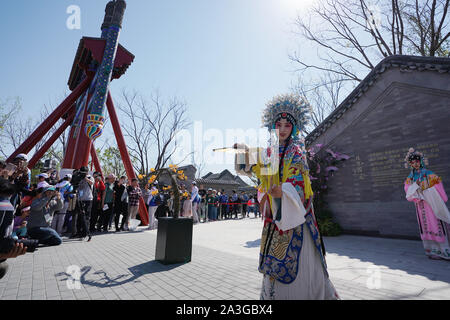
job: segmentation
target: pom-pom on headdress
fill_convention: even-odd
[[[268,127],[269,130],[274,128],[277,120],[281,118],[285,118],[289,121],[292,122],[295,127],[292,134],[295,136],[299,134],[299,131],[306,127],[309,121],[309,115],[311,108],[310,104],[306,100],[306,99],[296,94],[286,94],[282,95],[279,95],[273,98],[266,106],[267,106],[263,113],[263,126]]]
[[[405,168],[409,168],[411,165],[412,161],[417,160],[419,160],[421,164],[421,168],[423,168],[426,166],[428,166],[428,159],[425,158],[424,154],[418,151],[414,150],[414,148],[410,148],[408,151],[404,160],[405,160]]]

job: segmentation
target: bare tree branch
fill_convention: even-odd
[[[158,170],[166,165],[171,158],[175,151],[173,144],[176,132],[188,127],[188,123],[186,114],[187,110],[185,104],[180,102],[175,98],[167,102],[162,101],[161,95],[157,91],[152,94],[149,102],[141,95],[136,92],[131,94],[123,90],[122,96],[125,103],[123,106],[119,104],[119,109],[127,120],[122,126],[128,141],[127,144],[133,162],[133,166],[142,174],[148,174],[151,168]]]
[[[313,111],[313,124],[317,125],[339,104],[343,91],[349,91],[370,71],[378,64],[381,58],[397,54],[408,54],[426,56],[450,56],[450,32],[448,14],[450,0],[327,0],[319,0],[312,8],[309,15],[298,16],[295,22],[296,28],[295,33],[304,39],[318,51],[308,59],[301,54],[294,52],[288,56],[295,66],[301,66],[293,70],[299,74],[300,82],[294,90],[302,93],[316,104]],[[305,79],[311,80],[307,85]]]

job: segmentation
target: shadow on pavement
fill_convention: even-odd
[[[117,232],[113,231],[105,232],[96,232],[92,233],[92,238],[94,238],[100,236],[106,235],[123,234],[138,234],[147,231],[147,228],[142,228],[133,231],[129,230],[130,231],[121,231]]]
[[[100,236],[109,235],[113,235],[118,234],[116,235],[123,234],[138,234],[147,231],[146,227],[145,229],[140,229],[133,231],[122,231],[116,232],[112,231],[106,232],[95,232],[91,233],[92,237],[92,239],[94,239]],[[77,238],[71,238],[67,236],[63,236],[63,243],[68,243],[77,242],[79,243],[86,242],[87,236],[85,237],[80,238],[76,237]]]
[[[392,270],[401,270],[411,275],[419,275],[427,278],[431,280],[450,282],[450,261],[440,260],[431,260],[425,254],[423,246],[421,241],[413,240],[392,239],[347,235],[343,235],[336,237],[324,237],[324,242],[327,254],[333,254],[344,256],[358,261],[351,261],[348,266],[337,267],[336,269],[352,269],[360,262],[370,262],[382,268],[386,267],[391,270],[384,270],[388,273]],[[333,269],[333,264],[328,263],[328,267]],[[328,260],[330,259],[327,255]]]
[[[247,248],[251,248],[260,247],[261,243],[261,239],[256,239],[258,240],[251,241],[247,241],[244,247]]]
[[[120,286],[127,283],[134,282],[140,277],[144,275],[149,274],[171,270],[180,266],[184,264],[183,263],[168,265],[164,265],[157,261],[153,260],[130,268],[129,269],[132,274],[131,276],[128,274],[119,275],[114,277],[110,277],[105,271],[101,270],[94,272],[93,275],[101,275],[102,279],[97,281],[86,279],[87,275],[91,272],[92,268],[91,266],[86,266],[81,268],[81,274],[79,280],[81,284],[100,288]],[[72,275],[64,272],[54,275],[57,277],[61,277],[65,276],[65,278],[59,280],[64,281],[72,279]]]

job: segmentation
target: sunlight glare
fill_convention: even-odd
[[[283,8],[293,10],[306,9],[310,7],[310,6],[316,2],[318,1],[316,0],[278,0],[279,5],[285,7]]]

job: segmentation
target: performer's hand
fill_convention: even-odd
[[[249,148],[246,144],[236,143],[233,146],[234,149],[245,149],[247,152],[249,149]]]
[[[282,187],[280,186],[275,185],[271,187],[268,192],[273,198],[281,198],[282,196]]]

